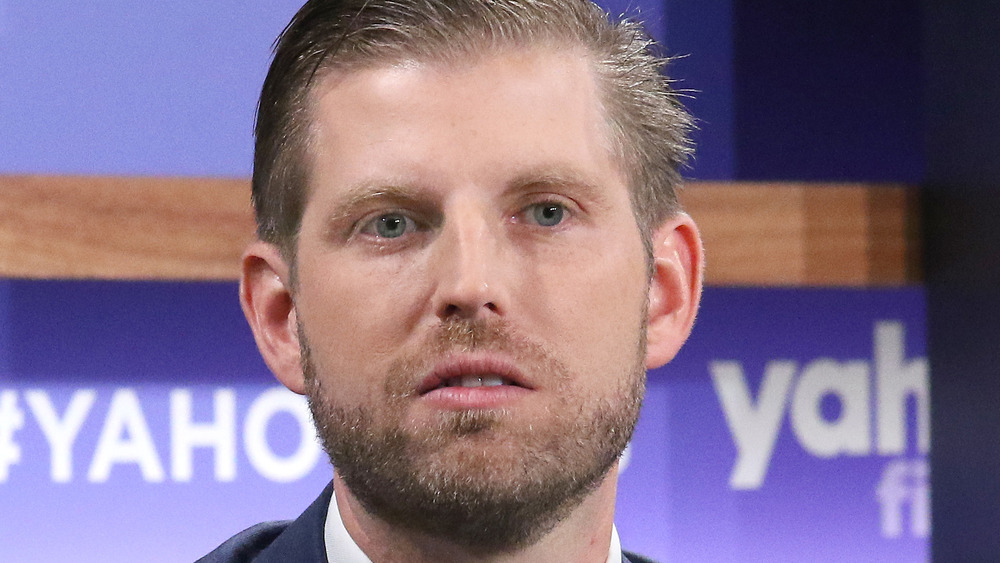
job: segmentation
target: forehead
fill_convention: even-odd
[[[455,174],[493,171],[499,173],[518,166],[573,167],[576,174],[601,176],[616,168],[598,83],[591,58],[579,50],[539,48],[508,48],[469,58],[425,61],[395,60],[368,67],[333,70],[321,78],[311,92],[311,186],[350,171],[370,174],[441,168]]]

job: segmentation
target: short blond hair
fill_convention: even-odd
[[[626,19],[615,21],[589,0],[308,0],[275,42],[275,54],[262,90],[257,112],[252,190],[259,239],[276,244],[290,261],[294,262],[295,244],[308,194],[308,136],[310,121],[310,87],[330,70],[360,68],[397,60],[460,60],[502,48],[540,45],[581,49],[592,57],[616,159],[627,177],[634,214],[648,245],[650,230],[679,209],[676,192],[682,181],[680,171],[693,150],[689,135],[693,122],[662,70],[667,60],[656,53],[656,45],[637,22]]]

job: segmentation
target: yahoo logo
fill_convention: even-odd
[[[905,453],[907,442],[907,404],[916,404],[916,443],[919,454],[926,454],[929,448],[929,407],[927,362],[925,358],[907,359],[905,355],[905,330],[902,323],[893,321],[876,322],[873,333],[873,360],[840,361],[830,358],[819,358],[800,366],[796,361],[778,359],[768,362],[755,398],[749,387],[742,365],[736,361],[712,361],[709,366],[714,387],[737,450],[737,456],[729,478],[730,487],[737,490],[755,490],[763,485],[771,460],[777,438],[786,416],[796,439],[803,449],[816,457],[829,458],[840,456],[898,456]],[[834,396],[840,404],[839,414],[831,420],[824,416],[820,404],[828,396]]]

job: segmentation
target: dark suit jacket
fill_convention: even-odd
[[[200,559],[195,563],[241,563],[245,562],[264,563],[323,563],[327,562],[324,535],[325,519],[333,488],[331,483],[315,501],[294,521],[277,521],[258,524],[234,536],[207,555]],[[631,553],[623,553],[623,563],[653,563],[651,560]]]

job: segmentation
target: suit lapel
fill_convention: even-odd
[[[321,495],[264,550],[253,561],[263,563],[286,563],[290,561],[327,563],[324,530],[326,515],[333,489],[332,482],[324,489]]]

